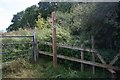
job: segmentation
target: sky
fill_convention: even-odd
[[[7,27],[11,24],[11,19],[12,19],[14,14],[18,14],[16,13],[26,9],[28,7],[32,6],[33,5],[37,5],[40,0],[0,0],[0,31],[3,31],[1,30],[5,31]]]

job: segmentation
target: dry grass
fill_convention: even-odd
[[[33,78],[34,76],[34,71],[32,70],[26,70],[24,69],[20,71],[15,73],[9,73],[6,75],[2,77],[4,78]]]
[[[31,63],[30,65],[29,61],[25,61],[24,59],[18,59],[9,63],[5,63],[2,68],[2,73],[3,71],[2,76],[4,78],[34,78],[38,77],[38,76],[43,78],[44,77],[44,73],[42,72],[37,71],[39,70],[35,70],[35,66],[34,68],[35,65]],[[39,67],[39,68],[43,69],[40,67]]]
[[[52,62],[50,60],[46,60],[42,58],[35,64],[29,62],[31,61],[26,61],[23,59],[19,59],[10,63],[6,65],[5,64],[2,70],[3,70],[3,75],[2,73],[3,78],[56,78],[56,79],[60,77],[63,78],[106,78],[108,77],[109,79],[110,75],[105,74],[107,73],[100,72],[96,72],[96,73],[94,76],[91,71],[86,71],[82,73],[78,70],[67,69],[62,65],[58,65],[57,69],[54,69],[52,65]]]
[[[25,60],[21,59],[17,59],[19,60],[13,61],[9,63],[4,64],[2,69],[3,73],[3,78],[22,78],[33,77],[34,75],[34,71],[29,69],[27,69],[26,64],[27,64]]]

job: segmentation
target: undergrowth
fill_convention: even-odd
[[[5,65],[3,68],[3,77],[10,77],[17,78],[15,77],[25,78],[29,77],[38,78],[52,78],[56,79],[63,78],[110,78],[111,76],[104,70],[98,70],[99,68],[96,69],[96,73],[94,76],[92,73],[92,67],[87,65],[86,68],[87,69],[83,71],[85,72],[80,72],[80,64],[73,62],[72,62],[65,60],[58,60],[58,63],[60,63],[56,69],[52,67],[52,60],[46,60],[42,58],[38,59],[36,64],[34,64],[31,57],[32,51],[32,45],[26,44],[22,44],[24,45],[16,45],[12,46],[10,45],[6,46],[1,50],[6,53],[2,55],[3,60],[2,60],[3,62],[14,61],[9,64]],[[72,45],[80,45],[80,42],[76,43],[75,44],[76,40],[71,40],[72,38],[69,32],[70,31],[65,31],[65,30],[59,27],[57,29],[58,31],[56,36],[57,38],[57,43],[64,43]],[[37,40],[42,43],[43,42],[47,41],[51,42],[52,40],[52,30],[48,28],[49,29],[42,29],[44,30],[39,29],[35,29],[36,35]],[[67,49],[63,48],[58,48],[57,46],[57,53],[60,54],[67,56],[73,57],[80,58],[80,51]],[[3,44],[10,43],[19,43],[30,42],[33,40],[31,39],[26,39],[28,38],[21,39],[18,38],[14,39],[4,39],[2,40]],[[100,53],[107,62],[108,60],[107,64],[113,58],[115,54],[112,53],[116,53],[115,52],[108,50],[103,51],[103,49]],[[14,31],[6,34],[13,35],[31,35],[32,30],[28,30],[24,29],[26,30]],[[39,50],[50,52],[52,53],[52,46],[47,46],[43,44],[39,44],[38,47]],[[88,52],[85,52],[85,59],[91,61],[92,57],[91,56]],[[28,50],[30,52],[23,52],[24,50]],[[97,57],[96,60],[96,61],[100,62]],[[117,65],[119,65],[120,64],[118,61]],[[21,52],[17,51],[19,50],[23,51]],[[90,45],[87,46],[90,47]],[[110,53],[111,55],[108,54]]]
[[[73,68],[69,67],[69,68],[64,66],[63,64],[58,63],[58,64],[57,68],[53,68],[52,62],[49,58],[49,60],[45,58],[43,58],[45,59],[41,58],[38,60],[37,60],[36,64],[32,62],[31,58],[30,60],[29,60],[21,58],[18,59],[10,63],[5,65],[4,63],[4,65],[2,71],[3,69],[3,78],[29,78],[27,77],[32,78],[46,78],[46,79],[50,78],[57,79],[64,78],[68,79],[73,78],[107,78],[111,77],[107,74],[103,72],[96,71],[96,73],[94,76],[91,71],[85,71],[81,73],[80,70],[71,69]]]

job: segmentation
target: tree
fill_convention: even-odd
[[[13,19],[11,20],[12,24],[5,30],[9,31],[18,30],[20,28],[34,28],[36,24],[36,20],[38,15],[39,15],[39,11],[37,6],[36,5],[32,5],[34,6],[31,6],[25,9],[27,10],[19,12],[15,15],[13,15]]]
[[[74,4],[75,3],[67,2],[50,2],[52,3],[48,2],[40,2],[38,3],[39,7],[39,10],[41,14],[41,15],[44,19],[48,19],[46,18],[50,16],[52,11],[56,8],[56,10],[61,12],[64,13],[69,13],[71,9]]]
[[[20,11],[22,12],[18,12],[17,14],[13,15],[13,19],[11,20],[12,24],[6,29],[7,31],[18,30],[20,28],[20,24],[21,20],[23,17],[24,11]]]
[[[38,15],[41,14],[41,18],[45,19],[46,21],[49,16],[50,18],[51,13],[54,9],[58,9],[56,10],[62,13],[66,12],[66,16],[69,11],[70,13],[70,10],[73,5],[73,3],[70,3],[66,2],[68,3],[64,3],[50,2],[52,3],[48,2],[39,2],[38,5],[40,6],[33,5],[25,9],[25,11],[18,12],[17,14],[13,15],[13,19],[11,20],[12,24],[6,29],[7,31],[18,30],[20,28],[34,28],[36,25],[36,21],[41,22],[40,21],[40,18],[39,21],[36,19],[38,19]]]
[[[117,49],[118,51],[118,44],[120,44],[119,38],[120,40],[120,34],[119,36],[120,32],[119,31],[120,29],[118,29],[118,24],[120,24],[116,22],[116,20],[118,17],[117,13],[118,7],[118,3],[83,3],[76,5],[76,6],[73,11],[73,25],[75,29],[72,30],[76,30],[71,32],[75,35],[76,35],[80,36],[82,41],[82,39],[84,40],[88,40],[90,41],[91,36],[94,35],[96,40],[96,46],[100,48],[102,48],[104,44],[104,48],[106,48]]]
[[[55,2],[49,3],[51,2],[40,2],[38,3],[39,7],[39,10],[41,14],[41,18],[42,16],[44,19],[48,19],[46,18],[51,15],[51,13],[53,10],[56,4]]]
[[[38,15],[39,15],[38,7],[36,5],[32,5],[34,6],[29,7],[26,9],[22,19],[21,22],[20,26],[23,28],[29,27],[30,28],[34,28],[36,23],[35,20],[36,20]]]
[[[38,18],[36,21],[36,27],[40,28],[41,29],[46,28],[50,28],[50,25],[51,27],[49,20],[50,20],[49,17],[46,21],[44,18],[43,19],[39,13]]]

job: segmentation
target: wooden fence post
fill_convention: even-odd
[[[34,63],[36,63],[36,43],[35,36],[35,32],[32,33],[33,37],[33,44],[32,42],[33,46],[33,53]]]
[[[91,37],[92,45],[92,50],[95,50],[94,45],[94,36]],[[92,62],[95,62],[95,55],[93,51],[92,54]],[[92,69],[94,75],[95,73],[95,66],[92,66]]]
[[[38,58],[38,44],[39,46],[37,39],[36,40],[36,55],[37,53],[36,57]]]
[[[84,53],[81,49],[81,60],[84,60]],[[81,64],[81,72],[83,72],[84,68],[84,64],[82,62]],[[83,48],[83,44],[81,44],[81,48]]]
[[[57,60],[56,47],[56,12],[54,10],[52,13],[52,43],[53,55],[53,67],[56,68],[57,64]]]

